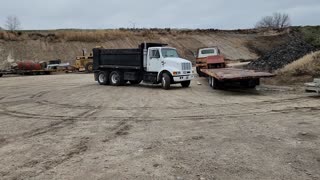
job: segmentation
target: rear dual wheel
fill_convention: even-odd
[[[124,84],[124,76],[122,72],[118,71],[112,71],[109,76],[110,85],[117,86],[125,85]]]
[[[109,83],[108,73],[104,71],[102,71],[98,73],[98,83],[101,85],[108,85]]]

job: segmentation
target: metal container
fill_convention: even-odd
[[[21,62],[17,62],[17,63],[18,70],[41,70],[42,68],[41,64],[39,63],[37,63],[33,61],[19,61]]]

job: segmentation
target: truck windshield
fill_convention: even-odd
[[[179,56],[176,50],[175,49],[163,48],[161,51],[162,55],[164,58],[171,57],[179,57]]]

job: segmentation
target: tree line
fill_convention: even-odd
[[[8,16],[4,25],[4,28],[6,30],[12,31],[16,31],[21,29],[21,23],[18,17],[16,16]],[[3,28],[0,27],[0,30],[4,29]]]
[[[266,16],[256,23],[255,28],[262,29],[260,28],[267,29],[283,29],[291,26],[291,21],[289,15],[285,13],[275,13],[271,16]],[[21,29],[21,23],[18,17],[16,16],[8,16],[5,23],[5,29],[11,31],[16,31]],[[0,30],[2,29],[0,26]]]

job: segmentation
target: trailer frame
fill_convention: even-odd
[[[259,72],[252,70],[241,69],[231,68],[217,68],[215,69],[201,69],[201,72],[205,74],[208,78],[209,84],[212,88],[216,89],[220,89],[224,88],[226,84],[237,83],[238,83],[242,86],[249,88],[254,88],[258,85],[260,85],[260,78],[273,77],[276,75],[270,73],[264,72]]]

